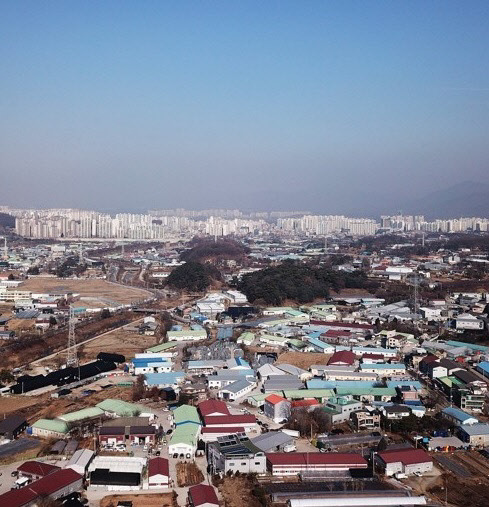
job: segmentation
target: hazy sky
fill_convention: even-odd
[[[306,209],[328,213],[372,211],[381,204],[393,212],[397,202],[464,180],[486,181],[489,173],[489,1],[346,1],[204,1],[94,1],[2,1],[0,8],[0,204],[37,207],[62,206],[118,210],[182,207],[193,208],[226,207],[248,209]]]

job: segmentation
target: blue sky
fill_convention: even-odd
[[[69,206],[115,210],[119,209],[239,207],[245,209],[307,209],[328,213],[373,213],[380,203],[390,212],[397,203],[464,180],[487,180],[489,153],[489,70],[487,51],[489,44],[489,1],[270,1],[264,2],[194,1],[28,1],[0,2],[0,167],[2,175],[0,203],[21,206]]]

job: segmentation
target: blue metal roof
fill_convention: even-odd
[[[148,386],[155,385],[168,384],[172,384],[176,383],[178,379],[184,378],[185,375],[184,372],[168,372],[164,373],[151,373],[145,374],[145,378],[147,382]]]
[[[135,358],[131,361],[135,367],[141,367],[148,366],[148,364],[159,363],[169,363],[168,359],[163,357],[158,357],[156,353],[155,356],[157,357],[151,358]]]
[[[456,419],[461,422],[463,422],[469,419],[474,419],[478,420],[476,418],[460,409],[453,407],[447,407],[442,410],[442,413]]]

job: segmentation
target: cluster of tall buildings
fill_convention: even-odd
[[[431,221],[427,221],[423,215],[397,215],[393,216],[381,216],[381,228],[396,231],[404,231],[402,232],[416,231],[450,233],[472,231],[476,231],[485,232],[489,231],[489,219],[476,217],[466,217],[455,219],[438,219]]]
[[[279,233],[324,236],[341,233],[356,236],[374,235],[379,231],[394,231],[405,232],[416,231],[449,233],[471,231],[489,232],[489,218],[465,218],[427,221],[423,215],[402,215],[382,216],[380,222],[370,218],[354,218],[341,215],[322,215],[304,214],[296,216],[299,212],[271,212],[246,214],[236,210],[203,210],[199,211],[173,210],[153,211],[146,214],[128,213],[119,213],[114,216],[102,212],[70,209],[23,210],[0,207],[0,209],[16,217],[16,233],[24,237],[44,239],[75,238],[129,239],[140,240],[158,240],[183,235],[205,234],[215,236],[260,234],[273,231]]]
[[[307,215],[299,218],[283,218],[277,220],[277,226],[282,230],[292,232],[297,232],[322,236],[333,233],[344,232],[356,236],[362,236],[373,235],[381,227],[375,220],[366,218],[351,218],[340,215]]]

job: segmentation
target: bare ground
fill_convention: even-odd
[[[116,507],[119,501],[131,501],[133,506],[134,507],[177,507],[177,504],[172,493],[157,493],[151,494],[139,494],[117,495],[109,495],[103,498],[100,503],[100,507]]]
[[[33,292],[46,293],[67,292],[76,293],[83,297],[105,298],[112,301],[125,304],[131,303],[133,301],[147,298],[151,293],[142,289],[127,287],[116,284],[100,279],[74,279],[52,278],[30,278],[18,286],[19,290],[29,290]]]
[[[191,462],[191,463],[176,463],[177,480],[178,486],[183,487],[199,484],[204,481],[204,477],[201,471],[195,463]]]
[[[302,352],[285,352],[279,356],[276,363],[279,364],[288,363],[303,369],[308,370],[311,365],[316,364],[327,364],[327,362],[330,357],[330,355],[322,353]]]

